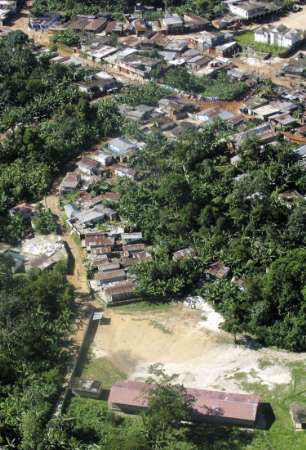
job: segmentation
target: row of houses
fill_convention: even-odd
[[[105,14],[97,16],[91,16],[79,15],[74,19],[62,25],[52,28],[56,31],[67,29],[71,29],[77,32],[99,33],[104,35],[108,35],[116,33],[119,35],[135,34],[139,36],[153,32],[160,32],[167,34],[188,33],[202,30],[210,27],[210,22],[205,18],[191,14],[186,14],[182,16],[173,13],[160,11],[160,18],[156,20],[149,20],[144,15],[140,15],[138,10],[135,14],[126,14],[123,20],[114,20],[110,14]]]

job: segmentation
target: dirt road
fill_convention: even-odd
[[[87,272],[83,262],[85,259],[82,249],[80,247],[75,241],[71,235],[67,232],[63,232],[63,239],[67,244],[72,254],[73,260],[73,274],[68,276],[68,280],[76,289],[77,293],[82,294],[89,294],[90,292],[88,285],[87,278]],[[59,218],[59,222],[61,223],[61,213],[58,202],[59,200],[57,196],[53,195],[49,195],[46,199],[46,205],[52,212],[55,215]]]

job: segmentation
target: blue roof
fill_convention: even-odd
[[[67,216],[69,220],[71,217],[76,217],[80,212],[79,210],[72,205],[70,204],[68,204],[64,206],[64,211]]]

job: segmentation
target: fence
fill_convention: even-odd
[[[65,412],[68,406],[72,396],[70,385],[73,378],[80,376],[84,363],[88,353],[89,348],[91,344],[96,333],[96,331],[100,321],[98,320],[93,320],[94,312],[97,312],[99,310],[94,310],[91,314],[88,322],[86,328],[77,356],[72,367],[71,371],[68,375],[68,379],[67,386],[61,394],[56,407],[54,414],[54,416],[58,416]]]

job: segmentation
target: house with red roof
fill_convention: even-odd
[[[194,422],[209,422],[217,424],[231,424],[249,426],[254,426],[256,421],[261,398],[255,395],[244,394],[210,390],[187,388],[186,392],[194,401],[192,406]],[[113,385],[110,391],[108,402],[109,409],[115,411],[130,414],[135,414],[140,413],[146,410],[148,406],[148,398],[147,394],[151,387],[146,383],[135,381],[124,381]]]

